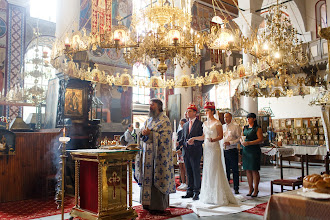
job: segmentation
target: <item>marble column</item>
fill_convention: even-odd
[[[192,102],[193,98],[192,92],[192,88],[190,87],[186,88],[174,88],[174,94],[181,94],[181,112],[180,116],[181,118],[184,117],[184,114],[188,105]],[[191,74],[191,68],[186,66],[185,65],[182,69],[179,65],[176,65],[174,72],[174,79],[176,79],[176,77],[179,77],[184,74]]]
[[[12,89],[16,86],[23,89],[23,79],[22,72],[24,64],[25,44],[25,34],[26,16],[26,12],[28,4],[27,0],[8,0],[8,14],[7,45],[7,52],[6,77],[6,94]],[[6,109],[6,115],[13,119],[18,116],[22,116],[22,107],[16,106],[8,106]]]
[[[255,13],[253,8],[250,8],[250,10],[245,10],[244,12],[240,12],[239,17],[235,19],[234,20],[240,28],[244,36],[249,37],[256,31],[257,31],[260,24],[264,19],[259,15]],[[258,113],[258,100],[257,98],[253,98],[246,96],[242,96],[240,100],[241,100],[240,107],[249,112]],[[251,65],[252,63],[252,55],[243,53],[243,64],[247,65],[247,64]],[[246,3],[250,1],[244,1]]]

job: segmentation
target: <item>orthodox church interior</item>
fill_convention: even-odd
[[[0,0],[0,219],[243,219],[327,219],[330,213],[329,137],[330,131],[330,81],[329,73],[330,29],[327,25],[328,15],[327,0]],[[206,123],[210,118],[205,103],[212,104],[216,118],[224,125],[235,124],[241,132],[235,145],[237,149],[235,165],[239,176],[226,179],[238,203],[224,205],[203,203],[198,197],[189,198],[189,188],[184,166],[187,156],[180,162],[181,152],[177,147],[179,131],[186,129],[180,124],[182,117],[190,121],[189,109],[197,109],[196,119]],[[171,135],[165,146],[173,153],[168,155],[177,190],[168,194],[167,209],[154,213],[145,207],[142,197],[145,179],[140,183],[137,176],[138,162],[137,156],[148,154],[143,146],[147,141],[141,137],[151,124],[150,112],[155,99],[162,101],[163,115],[169,123]],[[262,136],[258,148],[260,164],[258,188],[252,188],[251,170],[245,168],[244,144],[252,113]],[[224,172],[235,173],[234,168],[227,168],[225,136],[221,128],[220,159]],[[206,158],[202,158],[199,164],[203,191],[203,180]],[[126,132],[134,138],[134,144],[126,140]],[[239,178],[239,191],[233,182],[233,178]],[[229,112],[232,122],[225,121]],[[155,129],[152,138],[155,144]],[[208,142],[204,139],[204,150]],[[153,144],[155,153],[158,145]]]

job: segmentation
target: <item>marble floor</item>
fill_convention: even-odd
[[[221,216],[216,216],[200,217],[193,213],[173,218],[169,220],[192,220],[190,219],[209,220],[222,219],[226,220],[235,219],[250,219],[254,220],[263,219],[263,216],[261,216],[244,212],[239,212],[241,213],[232,214]],[[272,180],[280,177],[280,169],[275,166],[269,165],[267,166],[262,166],[260,172],[261,182],[269,182]],[[301,170],[293,168],[284,168],[284,178],[293,177],[297,177],[301,175]],[[309,174],[315,173],[319,173],[324,171],[324,167],[319,164],[310,164],[309,169]],[[257,197],[252,200],[249,200],[258,204],[267,202],[270,196]],[[57,216],[51,216],[40,219],[44,220],[54,220],[60,219],[60,215],[55,215]],[[243,182],[239,183],[241,187],[248,185],[246,181],[246,177],[243,175]],[[297,163],[291,162],[290,166],[293,167],[293,166],[297,167],[300,165]],[[69,214],[66,214],[65,217],[67,219],[69,218]],[[284,162],[284,165],[289,165],[289,164]],[[270,188],[269,193],[270,195]]]

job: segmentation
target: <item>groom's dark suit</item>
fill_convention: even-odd
[[[188,181],[187,196],[191,197],[194,195],[199,195],[201,186],[200,162],[203,151],[202,145],[203,141],[194,141],[194,145],[188,145],[187,142],[190,138],[204,135],[203,132],[202,122],[196,118],[189,133],[189,125],[190,121],[186,122],[183,126],[183,134],[181,139],[179,142],[179,146],[183,146],[182,148],[182,152],[187,173]]]

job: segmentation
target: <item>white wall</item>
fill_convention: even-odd
[[[274,119],[283,118],[294,118],[317,117],[321,117],[321,107],[319,106],[310,106],[308,105],[312,97],[311,95],[307,95],[303,98],[300,96],[289,97],[271,98],[258,98],[258,106],[260,111],[263,107],[270,107],[275,115]],[[269,104],[270,101],[270,106]]]
[[[71,32],[73,28],[74,29],[79,26],[80,6],[80,0],[58,0],[57,4],[56,25],[56,37],[59,38],[64,34],[67,32]]]

